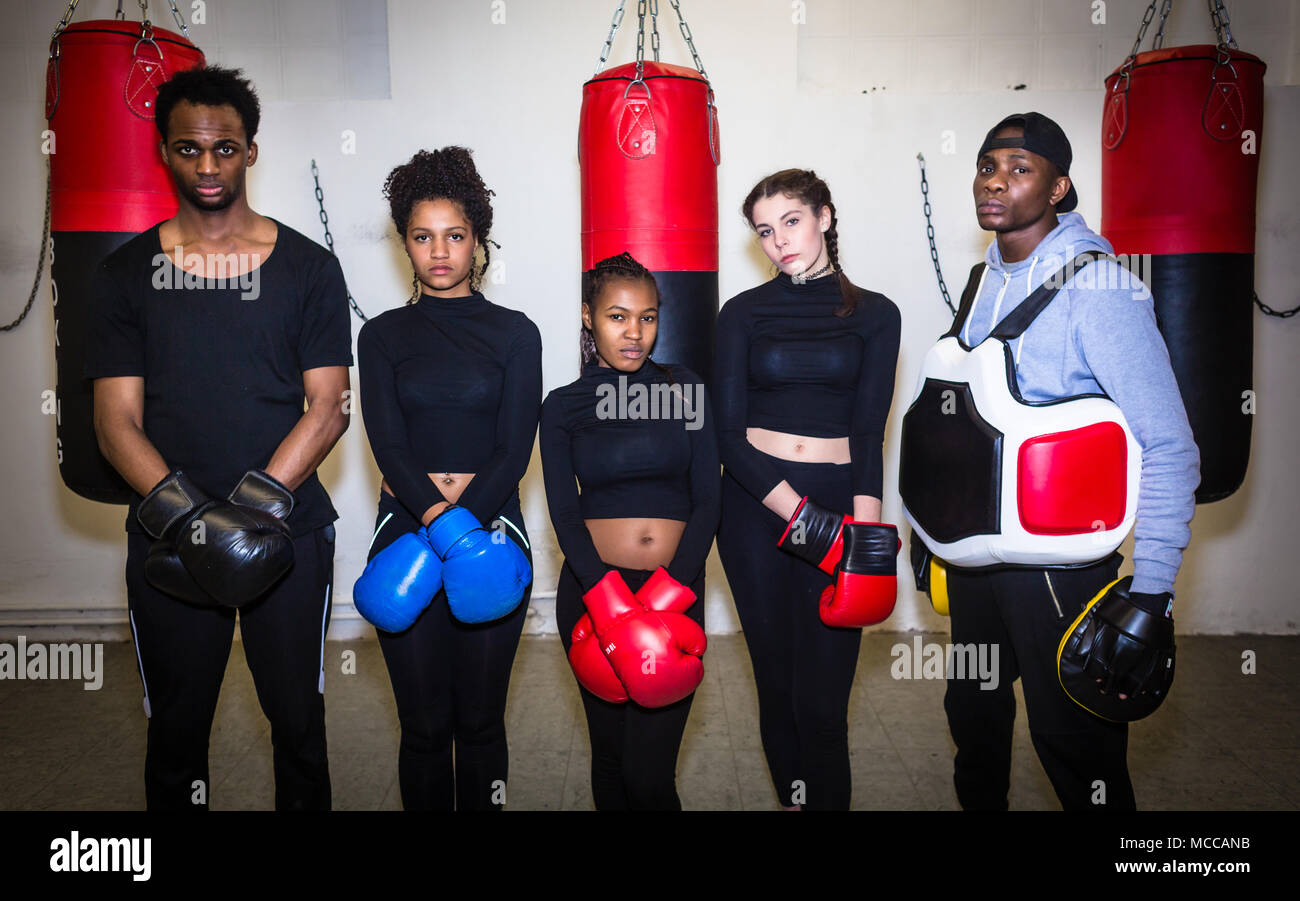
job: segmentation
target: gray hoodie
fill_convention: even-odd
[[[1020,338],[1011,343],[1020,391],[1027,401],[1042,401],[1089,393],[1104,393],[1121,408],[1143,452],[1135,533],[1133,592],[1172,592],[1184,550],[1189,542],[1195,490],[1200,480],[1199,457],[1162,335],[1157,330],[1152,298],[1146,286],[1122,266],[1107,260],[1082,267]],[[1060,214],[1057,225],[1025,260],[1011,264],[1003,263],[996,240],[986,253],[987,272],[960,337],[973,347],[1032,292],[1079,253],[1092,250],[1114,253],[1111,244],[1088,228],[1080,213]]]

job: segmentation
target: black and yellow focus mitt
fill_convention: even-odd
[[[1089,602],[1060,640],[1057,657],[1059,681],[1068,696],[1091,713],[1107,720],[1122,722],[1136,721],[1154,712],[1168,695],[1174,677],[1175,649],[1171,594],[1139,594],[1130,592],[1131,576],[1111,582]]]

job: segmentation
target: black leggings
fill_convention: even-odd
[[[953,644],[997,646],[999,667],[997,689],[985,690],[978,679],[949,676],[944,704],[956,749],[954,785],[963,809],[1007,809],[1015,707],[1013,681],[1021,677],[1031,740],[1065,810],[1134,810],[1135,800],[1126,762],[1127,724],[1107,721],[1087,712],[1068,697],[1060,686],[1055,657],[1061,638],[1087,602],[1116,577],[1122,558],[1118,553],[1090,567],[1060,570],[1024,569],[975,573],[950,568],[947,579]],[[1104,784],[1105,805],[1092,803],[1103,796],[1096,783]]]
[[[586,715],[591,743],[591,781],[596,810],[681,810],[675,783],[677,757],[694,695],[662,708],[647,709],[631,701],[621,704],[605,701],[579,685]],[[556,596],[556,620],[566,657],[570,648],[572,629],[585,611],[580,584],[566,563],[562,568]],[[685,614],[704,627],[704,570],[690,586],[698,598]],[[653,575],[650,571],[610,567],[618,570],[634,593]]]
[[[401,727],[398,780],[405,810],[453,810],[499,810],[504,804],[509,761],[504,714],[510,677],[531,594],[530,582],[518,607],[511,614],[488,624],[464,624],[452,615],[443,589],[409,629],[397,634],[376,630],[393,686]],[[422,525],[392,496],[381,490],[374,538],[368,554],[368,561],[402,535],[419,529]],[[532,559],[517,496],[485,528],[501,528]]]
[[[820,622],[819,596],[832,577],[803,560],[776,548],[787,523],[747,492],[729,473],[723,473],[722,512],[717,544],[750,653],[759,700],[761,740],[781,805],[802,804],[805,809],[848,810],[851,796],[847,717],[848,703],[860,649],[861,629],[831,628]],[[850,515],[854,509],[849,464],[795,462],[768,458],[799,495],[808,495],[825,507]]]
[[[144,705],[149,720],[145,766],[146,804],[151,811],[207,809],[211,797],[207,752],[211,728],[233,638],[236,610],[228,607],[206,608],[179,601],[157,590],[144,578],[144,563],[153,540],[144,533],[129,533],[126,572],[130,621],[145,694]],[[323,642],[329,619],[335,533],[332,523],[294,539],[294,563],[288,574],[262,599],[238,611],[243,648],[261,706],[272,727],[276,809],[329,810],[331,801],[324,714]]]

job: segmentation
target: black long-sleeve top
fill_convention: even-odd
[[[833,274],[799,285],[783,272],[770,281],[737,295],[724,305],[718,316],[713,388],[720,455],[724,467],[754,498],[763,499],[783,480],[769,459],[746,441],[746,428],[753,427],[813,437],[849,437],[852,493],[880,498],[883,479],[883,434],[892,399],[900,335],[900,313],[886,296],[859,288],[855,312],[846,318],[833,315],[842,302],[838,277]]]
[[[525,314],[497,306],[476,291],[467,298],[438,298],[423,294],[417,303],[388,311],[367,322],[360,331],[357,350],[363,418],[375,460],[398,500],[417,518],[432,505],[446,500],[427,472],[471,472],[476,473],[457,501],[485,524],[513,497],[530,459],[537,426],[542,383],[540,334]]]
[[[584,366],[579,380],[550,392],[542,406],[539,438],[549,512],[560,548],[584,591],[594,586],[611,567],[601,560],[585,523],[586,519],[639,517],[681,520],[687,523],[667,571],[677,581],[689,585],[703,568],[717,529],[720,513],[720,465],[706,388],[699,377],[683,366],[668,367],[671,378],[649,361],[634,373],[624,373],[595,363]]]

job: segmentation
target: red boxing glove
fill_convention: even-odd
[[[707,649],[707,639],[703,628],[694,620],[684,614],[668,611],[657,614],[671,633],[676,647],[691,658],[701,659]],[[702,661],[699,668],[699,677],[692,685],[697,686],[702,678]]]
[[[843,545],[842,532],[844,526],[852,520],[850,516],[840,514],[820,506],[805,495],[788,523],[786,530],[778,541],[778,547],[803,559],[831,575],[835,575],[835,569],[841,558]]]
[[[625,703],[628,699],[627,691],[601,650],[589,614],[584,614],[574,626],[568,659],[579,683],[586,689],[604,700],[616,703]],[[634,596],[647,609],[663,613],[683,613],[698,599],[694,592],[671,577],[661,565]]]
[[[895,525],[851,522],[844,526],[844,553],[836,572],[836,582],[822,591],[820,602],[820,616],[824,624],[835,627],[857,628],[882,622],[891,614],[896,602],[897,586],[896,556],[901,545]]]
[[[584,613],[575,625],[572,632],[572,641],[568,656],[571,667],[580,685],[603,700],[615,703],[625,703],[628,699],[627,691],[602,651],[589,615]]]
[[[683,613],[692,606],[697,599],[695,592],[674,579],[661,565],[635,594],[636,600],[649,610],[661,612]]]
[[[699,658],[707,647],[703,629],[684,615],[649,611],[637,601],[619,573],[612,569],[583,598],[601,644],[601,649],[633,701],[649,708],[666,706],[690,695],[702,680],[702,663]]]

